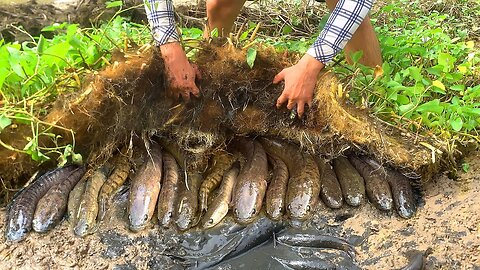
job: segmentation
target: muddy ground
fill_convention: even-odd
[[[470,165],[470,170],[455,181],[442,175],[425,186],[422,204],[414,218],[407,220],[402,219],[395,215],[381,213],[368,203],[357,209],[328,210],[321,204],[314,218],[303,227],[309,231],[316,230],[320,233],[327,233],[349,239],[360,239],[361,244],[357,248],[356,262],[363,269],[395,269],[405,265],[411,251],[432,248],[433,252],[427,259],[427,269],[480,269],[480,183],[480,152],[475,152],[466,160]],[[4,243],[0,244],[0,269],[138,269],[181,268],[172,257],[165,254],[172,253],[171,246],[177,244],[179,237],[186,237],[170,230],[163,231],[155,224],[137,234],[130,233],[126,227],[125,208],[126,193],[119,198],[115,213],[111,215],[96,234],[82,239],[74,236],[68,222],[64,222],[48,234],[30,233],[26,240],[18,244],[8,245]],[[222,265],[219,269],[231,269],[246,268],[261,264],[270,269],[283,269],[283,266],[270,258],[283,251],[270,242],[253,252],[247,253],[241,257]],[[0,209],[0,233],[4,233],[5,209]]]

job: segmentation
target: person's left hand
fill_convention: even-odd
[[[317,76],[324,66],[325,65],[306,53],[299,61],[297,64],[283,70],[274,77],[273,82],[275,85],[281,81],[285,81],[285,87],[276,104],[277,108],[279,108],[288,100],[287,109],[292,110],[296,104],[298,116],[302,117],[304,110],[305,104],[311,107],[315,85],[317,80]]]

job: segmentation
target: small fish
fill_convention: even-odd
[[[108,178],[102,187],[98,196],[99,208],[99,220],[103,220],[107,209],[113,196],[125,182],[129,174],[131,167],[130,159],[132,155],[132,151],[128,150],[126,155],[120,153],[118,154],[114,164],[114,169],[112,173]]]
[[[393,206],[393,201],[392,196],[388,182],[380,173],[368,164],[359,158],[355,156],[350,156],[349,159],[350,161],[365,180],[365,185],[366,193],[369,199],[376,208],[380,210],[387,211],[391,210]]]
[[[397,212],[401,217],[407,219],[411,217],[415,214],[416,210],[416,204],[409,178],[397,171],[388,167],[383,167],[374,160],[370,158],[365,157],[363,160],[375,169],[375,170],[384,175],[383,177],[388,180],[391,190],[394,205]]]
[[[320,195],[324,203],[329,207],[335,209],[340,208],[343,204],[343,199],[342,192],[341,188],[334,171],[332,167],[329,163],[317,157],[316,161],[321,175],[321,188]]]
[[[69,221],[73,226],[75,225],[77,221],[76,219],[79,205],[85,190],[86,182],[87,177],[82,177],[82,179],[77,183],[73,189],[69,194],[68,198],[67,211],[67,217]]]
[[[341,238],[325,235],[314,234],[294,233],[282,233],[281,235],[277,236],[276,240],[280,243],[285,244],[291,246],[296,246],[318,248],[325,248],[332,249],[341,250],[345,252],[352,258],[354,258],[356,254],[355,248],[345,240]]]
[[[344,198],[346,203],[352,206],[359,206],[362,202],[365,195],[365,187],[364,180],[352,164],[344,157],[339,157],[333,160],[333,167],[341,187]]]
[[[164,227],[168,227],[173,219],[173,215],[175,210],[176,199],[178,195],[179,183],[179,177],[183,178],[183,174],[180,174],[180,170],[176,160],[172,155],[167,152],[163,152],[163,164],[164,168],[163,176],[164,176],[162,185],[160,193],[158,200],[157,210],[157,214],[160,225]]]
[[[87,173],[88,177],[85,184],[85,190],[81,200],[79,204],[77,212],[74,219],[77,221],[74,230],[75,235],[82,237],[92,233],[96,230],[96,224],[98,212],[98,194],[102,186],[106,180],[107,169],[103,167],[98,169],[97,169],[91,173]]]
[[[236,221],[241,224],[247,224],[254,220],[256,216],[260,213],[267,186],[268,168],[267,156],[261,144],[254,140],[244,138],[242,139],[238,139],[236,146],[246,159],[246,163],[240,170],[234,190],[233,197],[233,216]]]
[[[228,153],[222,151],[214,154],[213,161],[213,165],[210,172],[202,183],[200,189],[199,195],[200,201],[200,210],[203,212],[207,210],[208,197],[220,184],[223,175],[230,167],[234,161],[234,158]]]
[[[229,206],[231,199],[236,179],[239,173],[239,165],[237,161],[230,169],[224,173],[222,182],[217,195],[213,200],[201,222],[201,226],[205,229],[213,227],[219,223],[227,214],[229,210]]]
[[[413,256],[411,256],[408,264],[400,269],[401,270],[422,270],[426,269],[426,265],[427,257],[433,252],[432,248],[428,248],[425,252],[417,251],[413,251]]]
[[[181,191],[177,200],[176,216],[175,223],[180,231],[184,231],[196,225],[198,221],[199,217],[198,204],[198,192],[201,184],[204,178],[199,173],[187,172],[187,176],[184,182],[181,186]]]
[[[39,201],[36,208],[33,220],[33,229],[37,232],[46,232],[58,224],[63,217],[66,211],[68,198],[69,193],[82,177],[86,171],[85,167],[79,167],[70,174],[65,180],[49,189],[49,190]]]
[[[147,226],[153,215],[161,187],[162,169],[162,153],[158,144],[152,144],[148,155],[145,162],[133,178],[131,184],[129,195],[128,212],[128,216],[130,224],[130,230],[136,232],[141,230]]]
[[[278,157],[274,155],[269,155],[269,159],[273,166],[273,173],[272,180],[268,187],[266,194],[266,212],[269,217],[273,220],[278,220],[282,217],[285,207],[285,201],[289,176],[289,172],[286,164]]]
[[[302,221],[310,217],[317,202],[319,196],[321,183],[319,170],[312,156],[307,153],[302,153],[298,147],[292,144],[282,141],[270,138],[260,138],[260,140],[269,154],[277,156],[286,163],[290,176],[286,196],[287,213],[289,217],[296,221]]]
[[[24,239],[26,235],[32,228],[32,222],[34,215],[35,209],[39,200],[44,196],[51,187],[57,185],[68,177],[76,168],[75,166],[67,166],[65,167],[56,169],[46,173],[39,177],[30,185],[18,192],[8,207],[8,211],[5,234],[8,241],[14,242],[18,242]]]

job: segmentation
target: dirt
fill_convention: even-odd
[[[447,178],[444,174],[424,186],[423,202],[417,213],[413,218],[406,220],[395,215],[381,213],[369,203],[358,208],[345,208],[338,210],[326,209],[322,204],[318,209],[316,215],[307,225],[310,230],[315,229],[321,232],[329,232],[347,239],[358,238],[363,242],[357,248],[358,254],[356,258],[357,264],[363,269],[394,269],[407,265],[409,252],[415,250],[424,251],[428,248],[432,248],[433,252],[427,259],[427,269],[478,269],[480,265],[480,187],[480,152],[475,152],[466,160],[470,165],[470,170],[455,181]],[[20,243],[11,245],[0,243],[0,269],[153,269],[157,267],[180,268],[173,257],[166,254],[171,253],[172,244],[178,244],[179,237],[189,237],[170,230],[162,231],[155,223],[140,233],[135,234],[128,231],[125,207],[126,193],[118,199],[115,213],[111,214],[95,234],[84,238],[75,237],[66,221],[52,231],[46,234],[30,233],[26,240]],[[263,257],[259,258],[257,252],[250,252],[221,267],[242,266],[253,260],[271,260],[271,256],[278,254],[282,251],[270,243],[260,248]],[[0,233],[4,234],[5,207],[0,212]],[[282,269],[280,264],[268,263],[269,269]],[[230,226],[228,222],[222,226]]]

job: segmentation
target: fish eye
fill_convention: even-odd
[[[310,205],[307,205],[306,207],[306,211],[309,212],[311,211],[311,209]]]
[[[168,215],[169,218],[172,218],[173,216],[173,212],[169,212]]]
[[[288,210],[291,210],[292,207],[290,203],[287,207]]]
[[[211,224],[213,224],[214,220],[212,219],[213,218],[209,219],[208,223]]]
[[[252,212],[252,214],[256,214],[256,208],[254,208]]]

